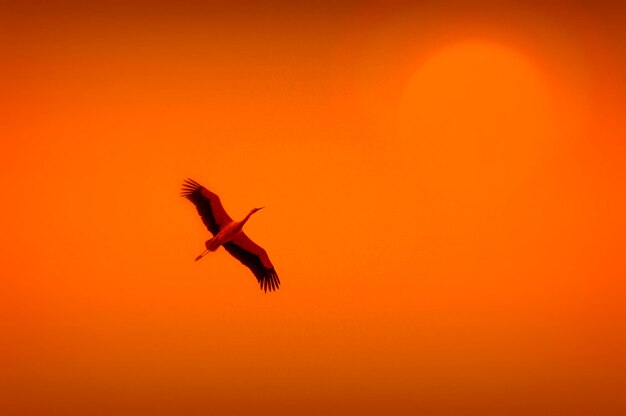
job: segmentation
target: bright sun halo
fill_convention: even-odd
[[[549,117],[547,96],[535,68],[523,55],[500,45],[481,42],[466,42],[444,48],[417,68],[406,86],[400,107],[398,125],[402,149],[422,184],[439,192],[456,195],[462,198],[480,196],[481,193],[506,192],[526,177],[538,161],[536,155],[543,154],[546,146]]]

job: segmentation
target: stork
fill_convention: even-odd
[[[240,221],[233,221],[224,209],[218,196],[191,179],[186,179],[182,187],[181,195],[191,201],[195,206],[204,224],[214,237],[205,242],[206,250],[195,258],[196,262],[208,253],[215,251],[222,245],[229,253],[252,271],[260,285],[261,289],[266,292],[278,289],[280,284],[278,276],[265,250],[250,239],[243,231],[243,227],[252,215],[264,207],[254,208]]]

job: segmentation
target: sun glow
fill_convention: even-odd
[[[417,237],[411,251],[416,253],[414,265],[424,279],[429,275],[433,282],[455,279],[497,285],[503,275],[510,281],[524,281],[525,273],[510,267],[520,258],[531,259],[534,238],[549,221],[542,215],[531,214],[537,210],[532,201],[537,200],[537,186],[549,160],[552,140],[549,96],[529,60],[511,50],[496,44],[468,42],[448,47],[432,56],[416,69],[406,86],[399,111],[398,132],[404,163],[403,185],[411,199],[409,206],[420,215],[411,215],[410,233]]]
[[[538,155],[544,153],[549,125],[548,101],[540,80],[529,61],[519,54],[500,45],[478,42],[467,42],[445,48],[423,63],[414,73],[405,89],[399,114],[399,133],[404,152],[410,159],[410,165],[416,169],[420,182],[430,188],[465,197],[481,192],[501,192],[523,180],[538,162]]]

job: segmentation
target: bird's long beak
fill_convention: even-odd
[[[261,208],[257,208],[257,211],[262,209],[266,207],[259,207]]]

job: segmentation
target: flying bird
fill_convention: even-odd
[[[205,242],[206,250],[196,257],[196,262],[209,252],[216,251],[221,245],[229,253],[252,271],[259,283],[262,290],[266,292],[278,289],[280,284],[278,276],[265,250],[250,239],[243,231],[243,227],[252,215],[264,207],[254,208],[240,221],[233,221],[223,207],[218,195],[210,191],[191,179],[185,179],[182,188],[181,195],[191,201],[195,206],[204,224],[214,237]]]

